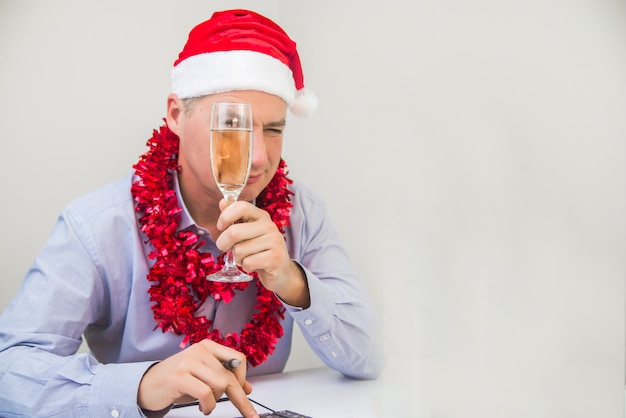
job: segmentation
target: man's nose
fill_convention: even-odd
[[[254,127],[253,132],[253,139],[252,160],[251,164],[253,167],[262,165],[265,161],[266,157],[266,150],[264,136],[262,127]]]

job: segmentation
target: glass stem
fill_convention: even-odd
[[[224,254],[224,267],[227,269],[237,268],[237,267],[234,261],[234,254],[232,248],[229,248]]]
[[[238,269],[234,260],[234,253],[232,247],[224,253],[223,262],[224,260],[224,268],[229,270],[232,269]],[[228,205],[229,205],[237,201],[238,197],[238,194],[228,193],[224,195]]]

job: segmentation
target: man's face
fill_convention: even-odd
[[[214,102],[243,102],[251,104],[253,117],[253,149],[250,174],[248,181],[239,198],[248,201],[254,200],[270,181],[275,173],[281,158],[283,133],[285,125],[287,105],[281,98],[267,93],[256,91],[233,91],[204,97],[194,102],[189,109],[180,116],[178,132],[180,139],[179,163],[182,168],[181,179],[188,190],[203,190],[213,198],[218,200],[223,197],[215,184],[211,170],[210,155],[210,123],[211,107]],[[187,187],[191,182],[193,187]]]

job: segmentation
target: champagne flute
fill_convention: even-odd
[[[248,178],[251,164],[253,133],[251,105],[247,103],[227,103],[219,102],[213,104],[211,116],[210,135],[211,164],[214,178],[218,187],[229,204],[236,201],[244,187]],[[232,248],[224,253],[224,267],[219,271],[207,276],[208,280],[223,282],[244,282],[249,281],[253,278],[239,269],[235,263]]]

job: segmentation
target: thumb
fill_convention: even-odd
[[[225,211],[224,210],[229,204],[229,202],[224,198],[222,199],[221,199],[219,203],[219,207],[221,211]]]

